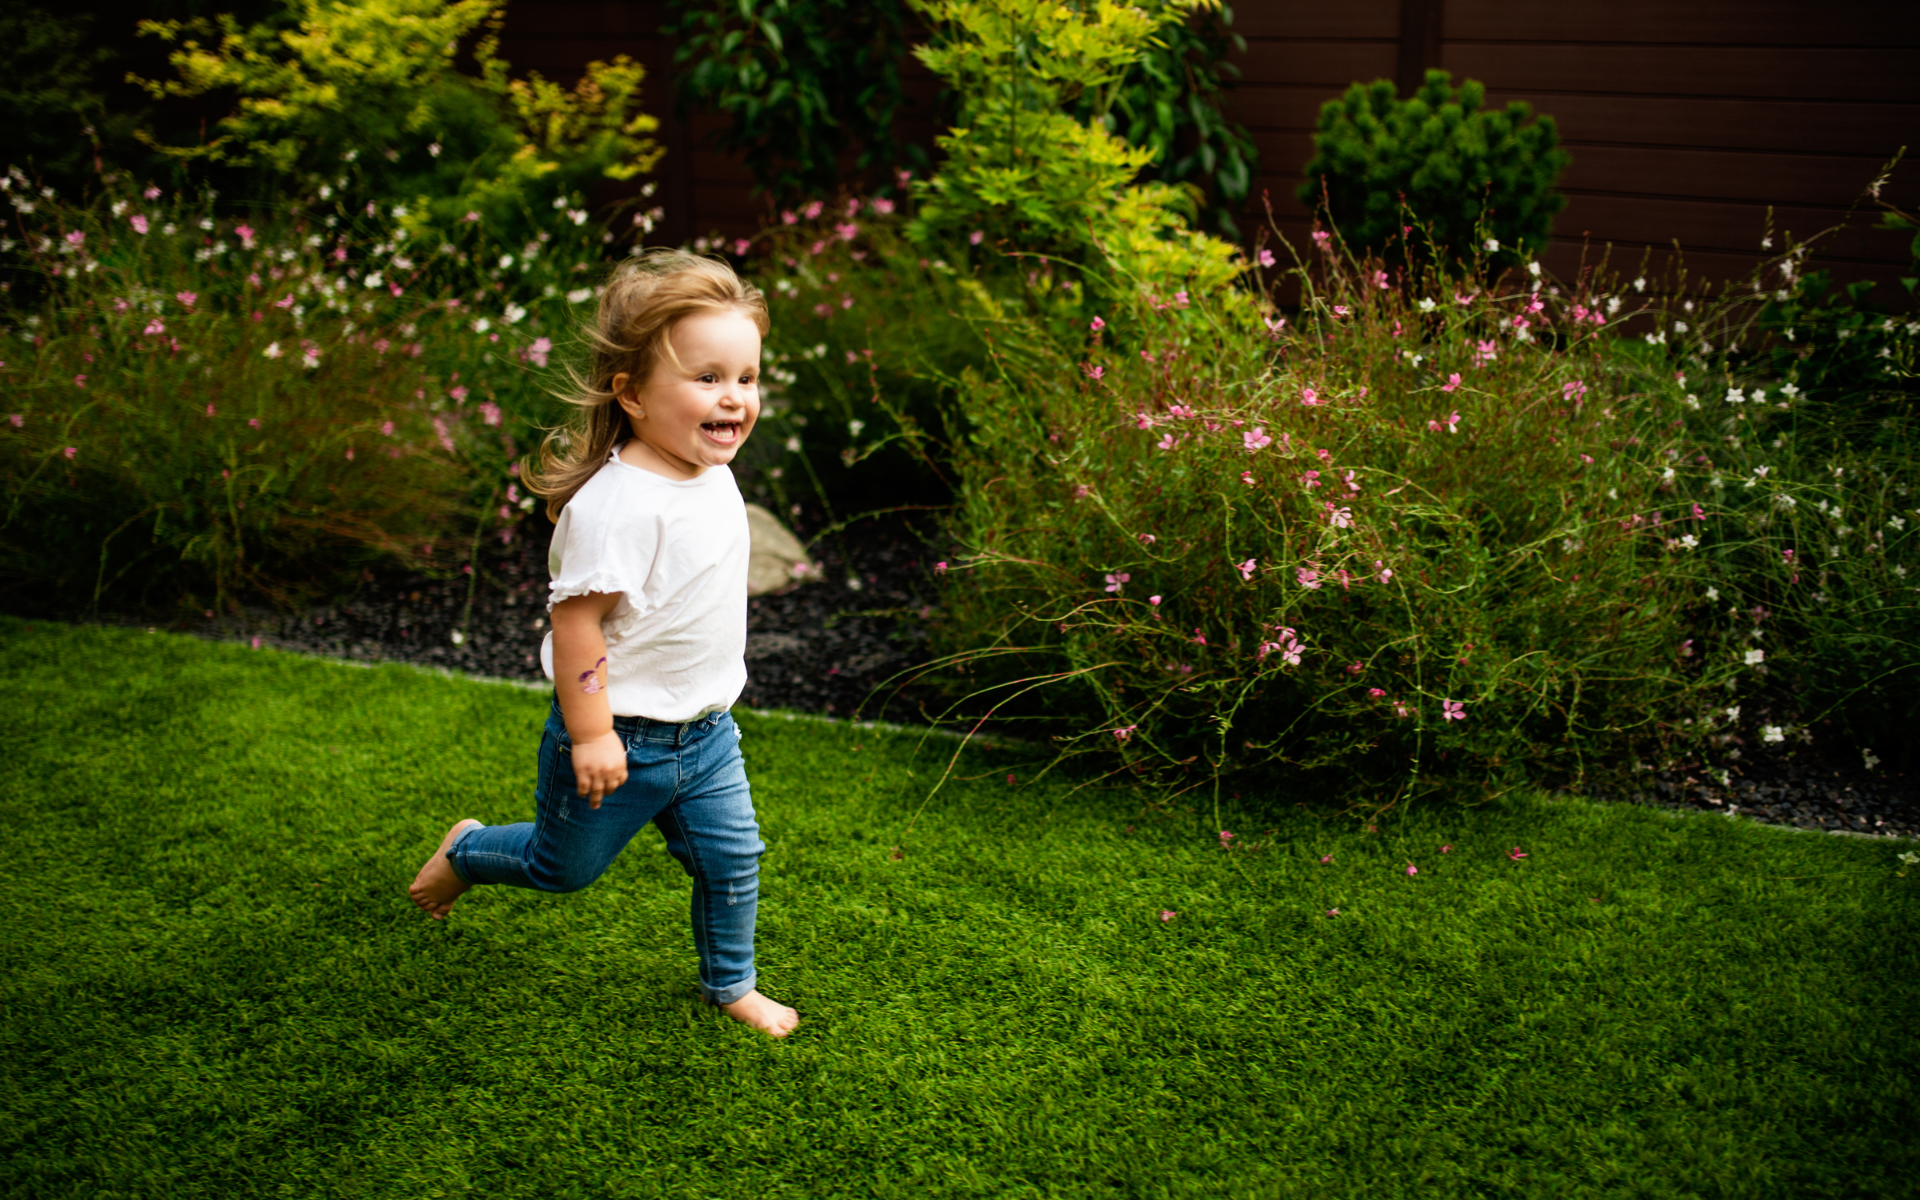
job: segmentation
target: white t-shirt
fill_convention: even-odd
[[[617,445],[608,461],[563,507],[551,541],[549,613],[557,601],[591,593],[621,595],[601,624],[607,647],[606,692],[613,714],[680,723],[729,708],[744,688],[747,584],[750,542],[744,499],[726,465],[711,466],[692,480],[676,481],[621,461]],[[542,644],[542,666],[549,679],[554,678],[552,632]]]

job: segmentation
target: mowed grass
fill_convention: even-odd
[[[1535,798],[1474,810],[1429,807],[1365,828],[1281,794],[1227,820],[1243,849],[1223,852],[1208,812],[1166,810],[1142,794],[1007,783],[1035,772],[1017,753],[973,754],[903,835],[953,743],[810,720],[740,717],[765,840],[759,946],[762,988],[802,1011],[800,1030],[776,1044],[699,1007],[682,871],[647,830],[594,888],[567,897],[478,888],[441,924],[409,905],[405,887],[453,818],[527,819],[544,694],[392,667],[371,670],[157,634],[0,621],[0,780],[8,847],[1,888],[0,1187],[8,1197],[169,1197],[1913,1196],[1920,1185],[1920,870],[1898,877],[1897,845],[1784,833],[1741,823]]]

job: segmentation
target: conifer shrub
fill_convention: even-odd
[[[1298,195],[1311,210],[1321,210],[1350,246],[1382,253],[1402,233],[1405,210],[1417,213],[1431,249],[1447,257],[1474,256],[1486,242],[1499,265],[1516,263],[1544,249],[1553,218],[1566,204],[1553,188],[1571,157],[1558,146],[1557,126],[1551,116],[1533,117],[1530,106],[1516,101],[1501,111],[1483,110],[1484,85],[1468,79],[1455,89],[1447,72],[1431,69],[1417,95],[1401,101],[1389,80],[1353,84],[1341,98],[1323,104],[1314,138],[1316,151]]]

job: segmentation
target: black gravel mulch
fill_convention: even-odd
[[[741,704],[903,722],[926,722],[941,706],[932,688],[901,683],[927,656],[923,618],[933,600],[930,542],[908,521],[897,516],[871,519],[821,539],[810,551],[824,569],[824,580],[749,601],[748,682]],[[293,616],[258,609],[246,617],[176,622],[170,627],[203,636],[361,661],[400,661],[501,678],[544,683],[537,654],[545,629],[547,522],[529,516],[510,545],[493,544],[481,556],[479,578],[436,579],[404,573],[372,578],[352,597]],[[1793,715],[1785,699],[1747,703],[1749,720],[1721,751],[1720,765],[1696,764],[1639,773],[1583,791],[1594,799],[1718,813],[1805,830],[1875,837],[1920,838],[1920,779],[1868,764],[1860,751],[1819,735],[1769,745],[1758,736],[1761,726]],[[128,616],[117,623],[148,625],[149,620]],[[796,520],[804,538],[807,518]]]

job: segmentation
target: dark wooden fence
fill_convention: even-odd
[[[1493,105],[1521,99],[1555,118],[1573,162],[1561,183],[1570,202],[1557,221],[1547,265],[1564,274],[1576,269],[1584,244],[1614,244],[1616,256],[1680,246],[1695,277],[1736,279],[1758,262],[1768,206],[1778,230],[1802,236],[1840,222],[1885,161],[1905,144],[1920,158],[1920,4],[1890,0],[1845,0],[1824,4],[1771,0],[1353,0],[1317,5],[1271,0],[1240,0],[1233,25],[1249,43],[1228,110],[1254,133],[1261,155],[1251,216],[1265,193],[1282,233],[1298,244],[1309,227],[1309,212],[1296,198],[1320,106],[1356,80],[1397,79],[1404,89],[1431,65],[1484,82]],[[718,118],[697,112],[684,122],[671,119],[671,48],[657,32],[667,6],[659,1],[512,0],[502,48],[511,63],[569,80],[587,60],[628,53],[649,67],[648,106],[662,116],[668,152],[660,174],[669,238],[752,231],[763,209],[742,166],[703,145]],[[1827,242],[1817,260],[1843,279],[1891,280],[1909,267],[1908,236],[1876,229],[1859,213],[1846,233]],[[932,85],[916,62],[908,65],[909,91],[920,103],[907,132],[930,141]],[[1911,211],[1920,207],[1920,163],[1904,163],[1885,192]]]

